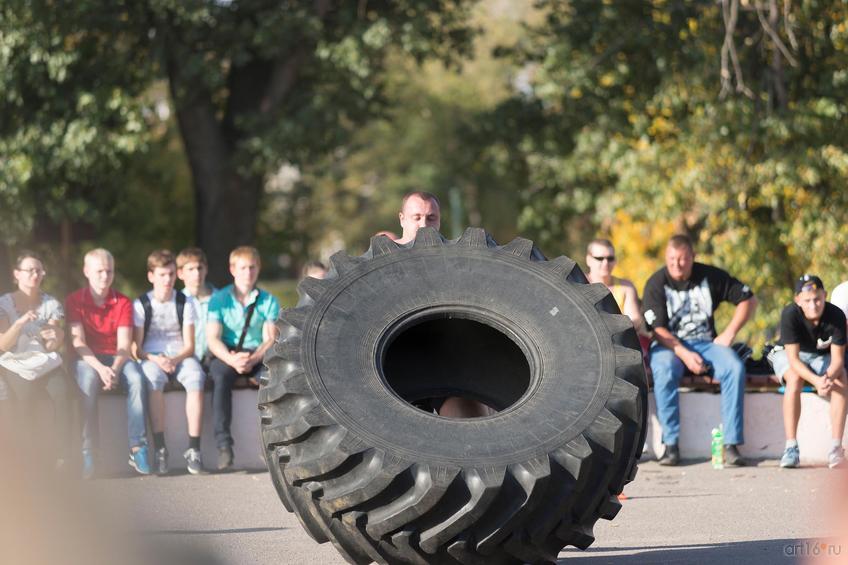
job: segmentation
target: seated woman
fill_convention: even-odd
[[[46,274],[41,260],[33,252],[23,252],[16,260],[14,274],[17,290],[0,296],[0,352],[19,352],[21,345],[36,341],[41,344],[45,352],[58,352],[63,342],[64,334],[61,326],[64,316],[62,304],[55,298],[41,291],[41,284]],[[55,446],[57,463],[60,464],[66,460],[72,422],[67,380],[64,369],[60,365],[45,374],[31,380],[0,366],[0,376],[6,384],[14,405],[12,416],[16,423],[15,436],[25,444],[48,450],[51,443],[31,442],[34,433],[45,427],[38,421],[39,411],[34,403],[37,397],[45,389],[53,405],[55,422],[50,428],[57,431],[59,444]]]

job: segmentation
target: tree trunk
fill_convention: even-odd
[[[221,178],[201,180],[195,177],[194,184],[197,220],[196,225],[196,242],[207,254],[209,262],[209,281],[217,287],[223,286],[233,281],[229,273],[229,254],[236,246],[253,244],[259,215],[259,205],[263,180],[254,178],[243,178],[228,166]]]
[[[262,191],[262,178],[244,177],[236,171],[233,158],[234,144],[227,141],[211,105],[195,99],[186,100],[174,95],[177,119],[192,173],[196,210],[196,244],[206,252],[209,264],[209,282],[220,287],[231,282],[228,259],[230,251],[238,245],[253,245],[259,213],[259,203]]]

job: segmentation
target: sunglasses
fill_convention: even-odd
[[[593,259],[599,262],[607,261],[608,262],[613,262],[617,259],[616,258],[613,254],[609,256],[592,256]]]

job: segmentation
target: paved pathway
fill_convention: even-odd
[[[801,540],[836,534],[820,509],[834,472],[821,468],[780,470],[773,461],[762,463],[757,467],[715,471],[705,461],[667,469],[649,461],[641,466],[636,480],[626,488],[624,507],[614,522],[600,521],[595,530],[597,541],[587,552],[567,548],[561,555],[563,563],[701,563],[705,562],[792,563],[793,557],[805,551]],[[136,509],[130,528],[146,544],[173,542],[199,548],[229,564],[344,563],[331,544],[316,545],[304,532],[294,516],[284,510],[265,472],[254,471],[222,475],[153,477],[123,477],[103,479],[85,485],[100,493],[106,509],[131,506]]]

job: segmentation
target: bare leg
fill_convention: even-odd
[[[201,435],[201,431],[203,412],[204,390],[197,391],[187,391],[186,396],[186,413],[189,436],[198,437]]]
[[[783,376],[785,383],[785,390],[783,400],[783,416],[785,436],[787,440],[792,440],[796,439],[797,431],[801,409],[801,394],[805,381],[796,373],[790,368]]]
[[[841,442],[844,434],[846,414],[846,394],[848,394],[848,386],[846,386],[846,373],[844,369],[841,376],[833,381],[833,385],[830,396],[830,412],[833,435],[833,438]]]
[[[152,430],[155,433],[163,432],[164,430],[165,406],[164,395],[163,391],[159,391],[149,390],[149,407]]]

